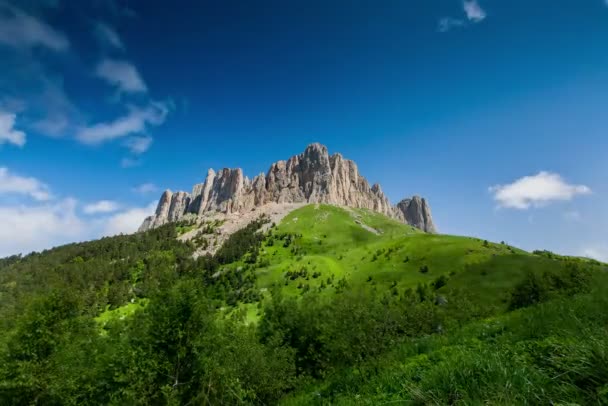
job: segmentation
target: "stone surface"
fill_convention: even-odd
[[[412,199],[405,199],[399,202],[396,207],[397,213],[397,217],[409,224],[422,230],[431,233],[435,233],[436,229],[433,222],[430,208],[425,199],[415,195]]]
[[[241,168],[233,169],[225,168],[217,173],[210,169],[204,182],[193,186],[192,193],[165,191],[161,197],[155,214],[147,218],[141,226],[140,232],[170,222],[177,221],[190,214],[198,216],[214,212],[229,214],[246,212],[271,203],[280,204],[292,204],[323,203],[349,207],[370,209],[405,222],[427,232],[436,232],[430,210],[425,200],[417,196],[403,200],[393,207],[377,183],[370,187],[367,180],[359,174],[357,166],[353,161],[344,158],[338,153],[330,156],[326,146],[316,143],[308,146],[304,152],[287,160],[273,163],[266,174],[260,174],[251,180],[244,176]]]

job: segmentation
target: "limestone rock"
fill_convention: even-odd
[[[359,174],[357,166],[353,161],[344,158],[338,153],[330,156],[326,146],[316,143],[308,146],[304,152],[285,161],[279,161],[272,164],[266,174],[260,174],[251,180],[244,176],[241,169],[223,169],[217,173],[210,168],[204,182],[193,186],[192,193],[165,191],[161,197],[155,215],[147,218],[141,226],[140,231],[149,229],[193,215],[198,216],[211,212],[234,213],[244,212],[271,203],[285,204],[302,203],[322,203],[374,210],[412,225],[428,232],[435,232],[429,208],[425,200],[418,197],[401,201],[396,207],[392,206],[379,185],[375,184],[371,187],[365,178]]]
[[[436,229],[433,222],[430,208],[425,199],[415,195],[412,199],[405,199],[399,202],[396,207],[397,211],[398,211],[397,216],[407,223],[424,231],[431,233],[435,233]]]

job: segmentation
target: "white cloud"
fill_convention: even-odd
[[[21,253],[25,254],[34,251],[38,251],[73,242],[89,240],[102,237],[136,232],[145,218],[153,213],[156,205],[152,203],[145,207],[133,207],[109,216],[82,218],[77,213],[78,202],[72,198],[67,198],[55,203],[42,203],[30,205],[18,205],[0,206],[0,257]]]
[[[154,213],[157,204],[153,202],[146,207],[136,208],[132,208],[112,216],[106,220],[102,235],[107,236],[111,236],[121,234],[127,234],[136,232],[146,217],[147,217]]]
[[[53,247],[57,245],[80,240],[86,237],[88,226],[75,214],[76,201],[72,199],[65,199],[55,204],[51,204],[4,206],[0,206],[0,249],[0,257],[20,253],[27,253]]]
[[[110,26],[102,22],[98,22],[95,27],[95,33],[97,37],[101,42],[117,49],[124,50],[124,44],[121,39],[117,32]]]
[[[455,28],[462,27],[466,24],[463,20],[450,17],[444,17],[439,20],[438,25],[438,31],[444,33],[442,32],[447,32]]]
[[[26,135],[24,132],[14,129],[15,122],[16,118],[15,114],[0,111],[0,145],[4,143],[8,143],[13,144],[20,147],[24,146],[26,142]]]
[[[113,201],[107,200],[102,200],[97,202],[86,205],[83,210],[84,214],[93,214],[108,213],[115,212],[121,208],[119,204]]]
[[[523,177],[510,184],[502,185],[498,185],[488,188],[501,208],[527,209],[533,206],[542,206],[554,201],[565,201],[570,200],[577,195],[583,195],[591,193],[590,188],[584,185],[572,185],[565,182],[559,174],[541,171],[536,175]]]
[[[63,34],[55,30],[43,22],[19,9],[2,2],[0,5],[0,43],[12,47],[22,49],[26,49],[34,47],[44,47],[56,51],[66,51],[69,47],[69,42]]]
[[[595,259],[604,262],[608,262],[608,244],[603,246],[598,246],[590,247],[583,249],[581,255],[585,257]]]
[[[37,179],[32,177],[24,177],[10,173],[7,167],[0,167],[0,195],[5,194],[25,195],[39,201],[46,201],[51,199],[51,195],[48,186],[41,182]]]
[[[486,13],[479,4],[477,0],[463,0],[463,8],[468,20],[474,22],[479,22],[483,21],[486,17]]]
[[[155,192],[157,192],[159,189],[155,184],[151,183],[145,183],[133,188],[133,191],[137,193],[144,194]]]
[[[149,125],[157,126],[164,122],[168,113],[168,108],[165,104],[152,102],[146,109],[135,108],[131,107],[128,115],[121,117],[111,122],[96,124],[89,127],[82,128],[77,134],[77,139],[86,144],[95,145],[111,140],[124,137],[133,134],[143,133]]]
[[[128,62],[106,59],[99,64],[96,69],[95,74],[106,81],[111,85],[117,87],[120,92],[129,93],[139,93],[146,92],[147,88],[135,66]]]
[[[46,249],[63,244],[114,235],[132,233],[136,231],[146,217],[155,212],[155,202],[143,207],[128,207],[121,210],[122,205],[112,201],[101,201],[84,206],[81,211],[88,216],[79,215],[79,202],[75,198],[51,199],[47,186],[35,179],[13,175],[5,168],[0,168],[0,194],[9,193],[32,197],[38,201],[26,203],[0,202],[0,257]]]
[[[141,137],[131,137],[126,140],[125,145],[134,155],[139,155],[147,151],[151,145],[153,140],[150,136],[143,136]]]

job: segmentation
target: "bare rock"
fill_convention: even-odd
[[[370,209],[405,222],[428,232],[435,232],[429,208],[425,200],[418,197],[401,201],[396,207],[392,206],[379,185],[375,184],[371,187],[366,179],[360,175],[356,163],[344,158],[338,153],[330,156],[326,146],[316,143],[308,146],[303,153],[294,156],[285,161],[279,161],[272,164],[266,174],[260,174],[251,180],[244,176],[240,168],[233,169],[225,168],[217,173],[210,168],[204,183],[194,185],[191,194],[184,192],[173,193],[166,191],[161,197],[155,215],[146,219],[139,230],[143,231],[170,222],[177,221],[188,214],[201,215],[211,212],[220,212],[225,214],[246,212],[271,203],[288,204],[323,203],[349,207]]]

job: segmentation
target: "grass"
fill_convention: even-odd
[[[452,404],[474,405],[479,404],[511,405],[518,404],[608,404],[608,314],[605,310],[608,306],[606,274],[598,276],[598,288],[591,293],[571,298],[561,298],[535,306],[475,322],[447,334],[414,338],[396,346],[393,350],[364,364],[338,371],[322,382],[314,383],[283,401],[285,405],[323,404],[342,405],[366,405],[399,404],[407,405]]]
[[[509,289],[519,282],[529,270],[541,273],[562,268],[565,263],[558,255],[553,258],[541,255],[534,255],[508,245],[493,243],[474,238],[424,233],[413,227],[388,218],[371,210],[359,209],[348,209],[327,205],[308,205],[290,213],[283,221],[271,230],[271,237],[267,238],[260,252],[257,272],[259,289],[269,291],[275,286],[281,286],[286,295],[301,295],[304,289],[318,290],[330,296],[336,293],[338,282],[343,279],[349,286],[373,289],[414,288],[420,283],[430,284],[442,274],[449,278],[449,282],[441,291],[464,290],[471,294],[473,300],[488,307],[505,308]],[[303,276],[290,279],[288,274],[306,271]]]
[[[137,310],[142,309],[147,305],[148,301],[149,300],[144,298],[127,304],[114,309],[110,310],[108,305],[105,310],[98,315],[95,320],[103,331],[105,326],[111,321],[116,320],[120,320],[124,319],[133,315]]]

